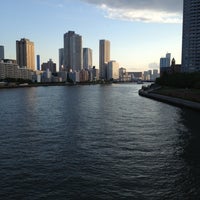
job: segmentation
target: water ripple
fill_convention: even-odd
[[[132,84],[121,84],[123,85],[63,87],[49,87],[27,88],[8,90],[0,90],[0,120],[0,195],[2,199],[88,199],[197,199],[200,195],[200,172],[199,145],[200,139],[199,134],[199,113],[178,108],[138,96],[138,90],[140,86]]]

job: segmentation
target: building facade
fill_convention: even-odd
[[[88,48],[83,48],[83,68],[86,69],[91,69],[93,65],[92,64],[92,49]]]
[[[52,73],[56,73],[56,63],[54,63],[50,58],[49,61],[47,63],[43,63],[41,66],[42,71],[47,71],[47,69]]]
[[[168,71],[171,65],[171,53],[167,53],[165,57],[160,58],[160,74],[162,77],[163,73],[164,73]]]
[[[2,60],[0,63],[0,80],[3,80],[7,78],[17,79],[32,80],[33,71],[30,69],[25,68],[17,66],[19,65],[17,64],[16,64],[15,60]]]
[[[184,0],[183,17],[183,26],[182,47],[182,71],[187,72],[189,72],[200,71],[200,1],[198,0]]]
[[[171,61],[171,53],[167,53],[165,57],[161,57],[160,60],[160,68],[165,67],[170,67]]]
[[[35,58],[34,47],[34,43],[27,39],[24,38],[19,41],[16,41],[16,56],[17,64],[21,67],[27,67],[29,69],[35,70]]]
[[[166,67],[169,67],[171,64],[171,53],[167,53],[166,56]]]
[[[115,61],[111,61],[108,63],[107,72],[107,80],[119,80],[119,64]]]
[[[60,48],[59,51],[59,72],[64,71],[64,48]]]
[[[0,60],[3,59],[4,59],[4,46],[0,46]]]
[[[110,41],[106,40],[100,40],[99,43],[99,65],[100,75],[100,79],[104,79],[107,80],[107,67],[108,63],[110,60]]]
[[[126,82],[131,81],[131,75],[128,74],[128,72],[126,72],[126,68],[121,67],[119,70],[119,81],[122,82]]]
[[[74,31],[70,31],[64,34],[64,69],[69,72],[70,70],[75,71],[80,71],[83,67],[83,61],[82,56],[83,58],[82,49],[82,36],[81,36],[77,34],[76,35]]]
[[[99,79],[99,69],[96,69],[94,65],[93,68],[89,70],[89,80],[92,81],[98,81]]]
[[[155,81],[159,76],[159,74],[158,69],[153,69],[152,80]]]
[[[79,78],[80,82],[88,82],[89,80],[89,71],[86,69],[82,69],[79,74]]]
[[[40,68],[40,55],[38,55],[36,56],[37,62],[37,69],[39,72]]]

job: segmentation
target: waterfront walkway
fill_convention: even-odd
[[[141,87],[143,88],[138,91],[139,95],[142,96],[156,100],[173,105],[180,107],[185,107],[199,111],[200,111],[200,103],[187,100],[179,98],[173,97],[168,96],[155,93],[153,92],[156,91],[158,88],[159,90],[159,87],[151,88],[152,87],[146,88]]]

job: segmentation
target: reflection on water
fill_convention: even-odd
[[[9,90],[0,90],[0,152],[0,196],[4,199],[197,199],[200,195],[200,159],[199,155],[200,149],[200,143],[199,126],[200,114],[191,110],[183,109],[138,96],[138,90],[140,86],[132,84],[125,84],[121,85],[107,85],[64,87],[51,87],[25,88]]]

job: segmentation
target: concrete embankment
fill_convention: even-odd
[[[153,94],[154,89],[140,89],[138,93],[139,93],[140,96],[142,96],[156,100],[162,102],[166,103],[180,107],[185,107],[199,111],[200,111],[200,103],[190,101],[178,98],[162,95],[154,93]]]

